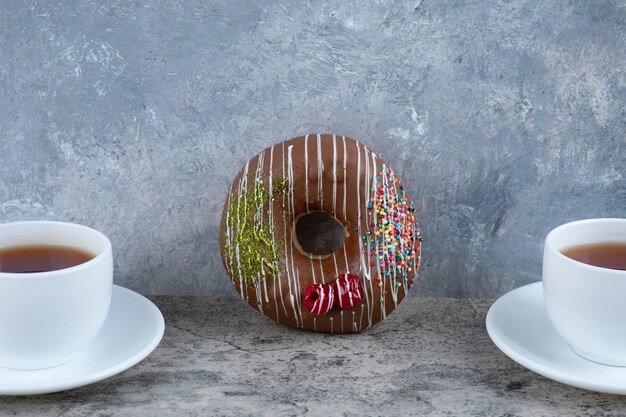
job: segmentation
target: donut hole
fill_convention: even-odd
[[[347,232],[344,226],[334,217],[322,211],[315,211],[310,213],[301,215],[296,219],[294,227],[295,235],[294,243],[297,249],[304,255],[314,259],[323,259],[329,256],[344,244]]]

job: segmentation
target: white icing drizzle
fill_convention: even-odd
[[[292,234],[289,234],[289,245],[284,245],[287,252],[287,246],[289,247],[291,257],[286,255],[287,263],[291,260],[291,265],[286,265],[287,279],[289,286],[290,301],[298,327],[302,326],[299,321],[298,300],[294,300],[294,293],[293,289],[297,287],[297,279],[294,268],[293,261],[293,239]],[[293,170],[292,153],[294,145],[289,145],[288,150],[287,166],[288,172],[288,200],[289,220],[291,223],[294,211],[293,194]],[[292,289],[292,278],[294,282]],[[291,273],[288,271],[291,266]]]
[[[330,326],[331,334],[335,333],[334,332],[333,323],[333,317],[330,317]]]
[[[240,212],[239,208],[241,205],[242,194],[243,194],[244,204],[245,206],[247,202],[247,197],[243,190],[247,190],[247,179],[249,167],[249,160],[245,166],[244,171],[239,183],[238,192],[238,198],[237,203],[238,207],[237,214],[237,229],[240,230],[241,228],[241,221],[239,213]],[[245,287],[243,284],[247,277],[243,276],[241,271],[240,264],[240,255],[239,244],[236,244],[235,251],[236,258],[239,277],[240,293],[241,297],[246,300],[248,299],[247,290],[247,284]]]
[[[318,260],[320,269],[321,281],[322,283],[326,283],[325,275],[324,273],[323,266],[323,262],[320,258],[320,260]]]
[[[270,231],[274,242],[276,241],[273,211],[274,200],[273,191],[273,161],[274,145],[272,145],[270,149],[270,159],[268,171],[268,188],[269,192],[268,199],[268,217],[270,225]],[[279,311],[279,305],[277,297],[277,286],[280,281],[280,271],[274,275],[272,290],[273,288],[273,298],[275,306],[276,314],[276,322],[280,324]],[[281,296],[282,299],[282,293]]]
[[[321,138],[320,134],[317,134],[317,142],[318,176],[318,198],[320,202],[320,206],[321,210],[324,210],[323,203],[323,170],[324,168],[322,156],[321,142]]]
[[[317,283],[316,276],[314,268],[313,261],[311,258],[309,258],[310,262],[312,278],[313,279],[313,283]],[[323,278],[322,281],[323,283]]]
[[[368,245],[374,246],[376,245],[371,243],[371,239],[375,237],[372,226],[372,233],[367,236],[367,244],[365,250],[367,254],[367,259],[365,262],[365,267],[367,268],[366,283],[369,287],[370,293],[371,295],[370,304],[368,304],[368,317],[369,323],[368,327],[372,325],[374,304],[378,301],[374,295],[375,289],[373,280],[371,278],[371,261],[369,247]],[[369,162],[370,159],[368,155],[372,152],[368,148],[364,146],[365,152],[366,171],[365,176],[366,183],[365,194],[365,212],[366,212],[364,220],[366,229],[370,230],[369,226],[368,213],[374,210],[367,210],[369,192],[372,186],[371,182]],[[375,181],[376,167],[374,160],[371,170],[373,173]]]
[[[295,297],[299,315],[300,325],[301,328],[304,327],[304,324],[302,312],[302,307],[301,302],[302,302],[300,294],[303,294],[300,284],[300,281],[299,270],[295,269],[295,284],[294,288],[296,288],[296,295]]]
[[[343,191],[344,189],[343,196],[343,217],[344,221],[347,221],[346,203],[346,199],[347,189],[346,184],[347,162],[347,154],[345,137],[343,136],[342,135],[343,145]]]
[[[398,303],[398,292],[400,287],[394,284],[398,281],[397,272],[399,270],[403,270],[407,267],[389,267],[393,272],[392,276],[389,277],[389,285],[393,303],[394,303],[394,308],[396,308]],[[400,245],[399,250],[402,251],[404,249],[402,245]],[[388,168],[387,169],[392,172],[395,178],[395,173]],[[398,187],[395,183],[393,187]],[[386,318],[386,313],[382,316]],[[398,192],[397,190],[394,191]]]
[[[372,183],[370,192],[370,196],[369,200],[371,205],[370,216],[370,222],[376,225],[377,221],[376,206],[376,200],[375,202],[377,187],[377,182],[376,178],[378,169],[376,159],[376,154],[373,152],[371,152],[372,162],[374,168],[372,174]],[[374,261],[376,265],[377,271],[377,277],[382,279],[381,275],[379,254],[375,252],[374,257],[375,255]],[[375,234],[372,235],[375,236]]]
[[[337,277],[339,276],[339,272],[337,263],[336,254],[337,253],[333,252],[333,258],[335,270],[335,277]]]
[[[244,293],[243,279],[243,277],[241,274],[240,263],[239,265],[240,253],[239,246],[238,243],[235,247],[235,254],[237,261],[237,266],[240,279],[239,286],[240,284],[240,294],[242,298],[243,299],[247,299],[246,295],[247,293],[247,289]]]
[[[260,275],[253,279],[253,283],[255,290],[257,301],[257,306],[262,315],[264,314],[262,304],[263,306],[263,292],[264,294],[266,303],[269,303],[269,299],[267,291],[267,284],[264,267],[262,265],[261,268]],[[255,180],[253,187],[257,187],[258,184],[262,182],[262,172],[265,152],[261,152],[257,157],[257,167],[255,171]],[[263,216],[264,212],[263,205],[256,207],[255,220],[258,224],[263,225]]]
[[[285,261],[283,267],[286,276],[289,283],[289,267],[287,259],[287,229],[286,214],[286,210],[282,210],[283,217],[284,237],[283,245],[285,254]],[[281,302],[285,316],[287,316],[287,310],[285,305],[283,293],[282,288],[282,280],[279,274],[278,281],[279,291]],[[282,160],[282,178],[285,178],[286,174],[285,169],[285,144],[283,141],[282,146],[282,154],[281,152]],[[286,197],[284,192],[282,198],[282,207],[285,208],[285,201]]]
[[[322,155],[321,139],[321,135],[317,133],[317,154],[318,188],[318,199],[320,203],[320,210],[324,211],[323,200],[323,173],[324,167]],[[318,259],[320,271],[320,278],[322,283],[326,283],[323,266],[322,260]]]
[[[336,208],[337,200],[336,202],[337,192],[337,154],[336,135],[333,135],[332,139],[333,141],[333,163],[332,167],[333,177],[333,186],[332,209],[332,213],[336,218]],[[336,256],[336,251],[332,253],[335,269],[335,277],[339,276],[339,273]]]
[[[355,145],[357,150],[357,190],[356,194],[357,198],[357,239],[359,243],[359,268],[361,275],[366,277],[369,284],[370,292],[368,292],[366,286],[366,291],[364,291],[366,304],[368,309],[368,327],[372,326],[373,298],[373,289],[371,285],[371,280],[368,276],[367,267],[365,264],[365,252],[362,238],[363,234],[362,225],[362,219],[360,195],[361,183],[361,151],[359,142],[355,141]],[[367,158],[365,158],[366,163],[367,165]]]
[[[361,304],[361,312],[360,317],[359,328],[362,329],[363,327],[363,316],[365,305],[363,304]]]
[[[227,255],[227,271],[230,277],[233,282],[232,273],[232,258],[233,260],[232,252],[233,250],[231,238],[230,212],[229,208],[230,208],[232,193],[230,189],[227,198],[227,202],[226,206],[227,208],[225,211],[226,215],[225,222],[225,247],[228,252]]]
[[[345,136],[342,136],[343,146],[343,221],[347,223],[346,204],[346,200],[347,188],[346,184],[347,162],[347,157]],[[344,242],[343,248],[345,264],[346,273],[350,274],[350,269],[348,260],[347,255],[347,250]]]
[[[344,311],[342,310],[340,311],[341,323],[341,333],[345,332],[344,331]]]
[[[300,286],[300,281],[299,270],[295,268],[295,261],[293,251],[294,246],[293,241],[293,234],[290,234],[291,261],[292,273],[292,277],[294,280],[295,297],[293,292],[290,296],[293,303],[294,297],[297,310],[298,317],[296,317],[296,323],[299,319],[299,327],[303,328],[304,324],[302,313],[301,296],[302,292]],[[293,223],[295,219],[295,199],[294,195],[295,189],[293,167],[293,163],[291,163],[289,169],[289,177],[290,175],[289,183],[290,205],[289,209],[290,211],[290,223]],[[288,150],[289,156],[289,160],[292,161],[291,152],[293,145],[291,145]]]
[[[387,277],[387,273],[390,272],[390,265],[384,267],[384,271],[385,275],[381,281],[382,283],[381,294],[386,291],[387,281],[392,279],[391,276]],[[386,316],[386,297],[383,297],[383,301],[381,304],[380,312],[381,318],[382,321]],[[382,183],[385,188],[389,187],[388,186],[387,176],[384,172],[381,176]],[[384,233],[381,238],[384,242],[385,240]],[[391,281],[391,285],[393,284]],[[395,274],[395,270],[394,273]]]
[[[308,180],[309,176],[308,167],[308,136],[310,135],[305,135],[304,146],[304,154],[305,170],[304,174],[305,180],[305,192],[306,210],[308,214],[309,212],[309,185]]]
[[[367,207],[368,203],[367,197],[371,186],[370,183],[369,150],[364,144],[365,172],[365,176],[364,199],[365,209],[362,222],[363,220],[365,224],[364,229],[370,231],[368,216],[368,214],[371,210],[368,211]],[[372,285],[371,280],[371,265],[370,252],[369,248],[371,244],[370,240],[374,235],[368,232],[365,247],[365,252],[361,258],[364,265],[364,269],[366,270],[365,277],[370,282],[370,286]],[[375,166],[371,169],[375,172],[376,168]]]
[[[336,139],[336,135],[333,135],[333,170],[332,168],[333,176],[333,187],[332,208],[332,212],[335,217],[336,215],[336,207],[337,185],[337,152]]]
[[[359,142],[356,142],[358,160],[357,161],[357,214],[358,234],[360,246],[360,251],[359,255],[360,263],[360,268],[362,272],[367,280],[371,279],[368,268],[365,253],[362,237],[364,232],[362,225],[363,220],[361,206],[361,181],[362,177],[361,172],[361,152]],[[369,169],[368,159],[364,150],[366,177],[368,177]],[[369,244],[369,241],[365,242]]]

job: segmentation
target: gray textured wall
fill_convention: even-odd
[[[219,260],[218,225],[226,189],[241,164],[268,144],[309,132],[332,132],[358,138],[384,157],[406,183],[420,213],[425,237],[422,279],[413,295],[456,296],[493,296],[539,278],[543,237],[553,227],[568,220],[604,216],[626,217],[626,2],[446,1],[212,1],[134,1],[0,2],[0,220],[53,219],[85,223],[106,232],[114,242],[117,283],[150,294],[233,294]]]

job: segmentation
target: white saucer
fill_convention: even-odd
[[[144,297],[128,289],[113,285],[111,309],[103,328],[94,341],[82,352],[69,362],[55,367],[39,370],[14,370],[0,367],[0,395],[26,395],[50,393],[75,388],[93,383],[115,375],[133,366],[149,355],[159,343],[164,333],[164,320],[162,314],[154,304]]]
[[[517,363],[539,374],[559,382],[588,390],[616,394],[626,394],[626,367],[616,367],[604,365],[589,361],[577,355],[565,341],[561,339],[550,323],[544,306],[542,283],[538,282],[521,287],[502,296],[491,307],[486,318],[486,325],[489,335],[498,348]]]

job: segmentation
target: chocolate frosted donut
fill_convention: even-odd
[[[379,322],[392,312],[404,297],[417,275],[420,259],[421,236],[414,209],[400,181],[382,159],[358,141],[347,137],[325,134],[312,134],[291,139],[268,148],[250,160],[235,178],[226,200],[221,223],[220,239],[222,260],[235,288],[248,303],[263,314],[281,324],[311,331],[334,333],[358,332]]]

